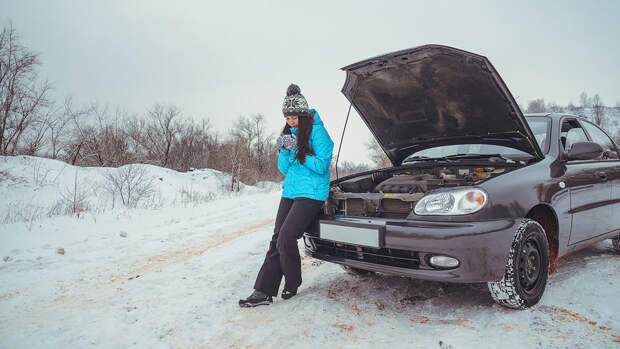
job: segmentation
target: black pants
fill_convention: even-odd
[[[274,231],[266,257],[255,282],[254,289],[272,296],[276,296],[283,276],[285,277],[285,290],[295,290],[302,284],[301,273],[301,263],[297,241],[312,222],[316,218],[322,207],[323,201],[300,197],[294,199],[282,198],[279,207],[276,219]]]

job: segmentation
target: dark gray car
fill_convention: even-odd
[[[558,258],[601,240],[612,238],[614,249],[620,250],[620,164],[618,147],[600,128],[577,116],[560,114],[523,115],[498,73],[485,57],[446,46],[426,45],[369,59],[344,67],[347,77],[342,91],[358,112],[392,162],[393,167],[355,174],[332,181],[329,195],[320,218],[304,236],[306,253],[316,258],[341,264],[353,273],[381,272],[448,282],[487,282],[492,296],[499,304],[513,308],[525,308],[537,303],[544,292],[548,274],[555,270]]]

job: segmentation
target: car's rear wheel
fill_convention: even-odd
[[[495,302],[503,306],[516,309],[524,309],[537,303],[543,295],[546,285],[549,267],[549,250],[546,235],[543,227],[535,221],[530,219],[522,219],[515,233],[508,257],[503,278],[497,282],[488,282],[488,288]]]
[[[344,265],[341,265],[342,269],[344,269],[348,274],[360,276],[367,276],[375,274],[375,272],[357,268],[352,267]]]

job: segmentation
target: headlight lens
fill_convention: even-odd
[[[469,188],[427,195],[422,198],[416,205],[414,211],[418,215],[460,215],[473,213],[483,208],[487,202],[487,195],[483,190],[476,188]]]

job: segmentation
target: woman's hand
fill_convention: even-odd
[[[279,137],[276,142],[278,149],[283,150],[281,149],[295,150],[297,147],[297,140],[295,135],[293,134],[284,134]]]

